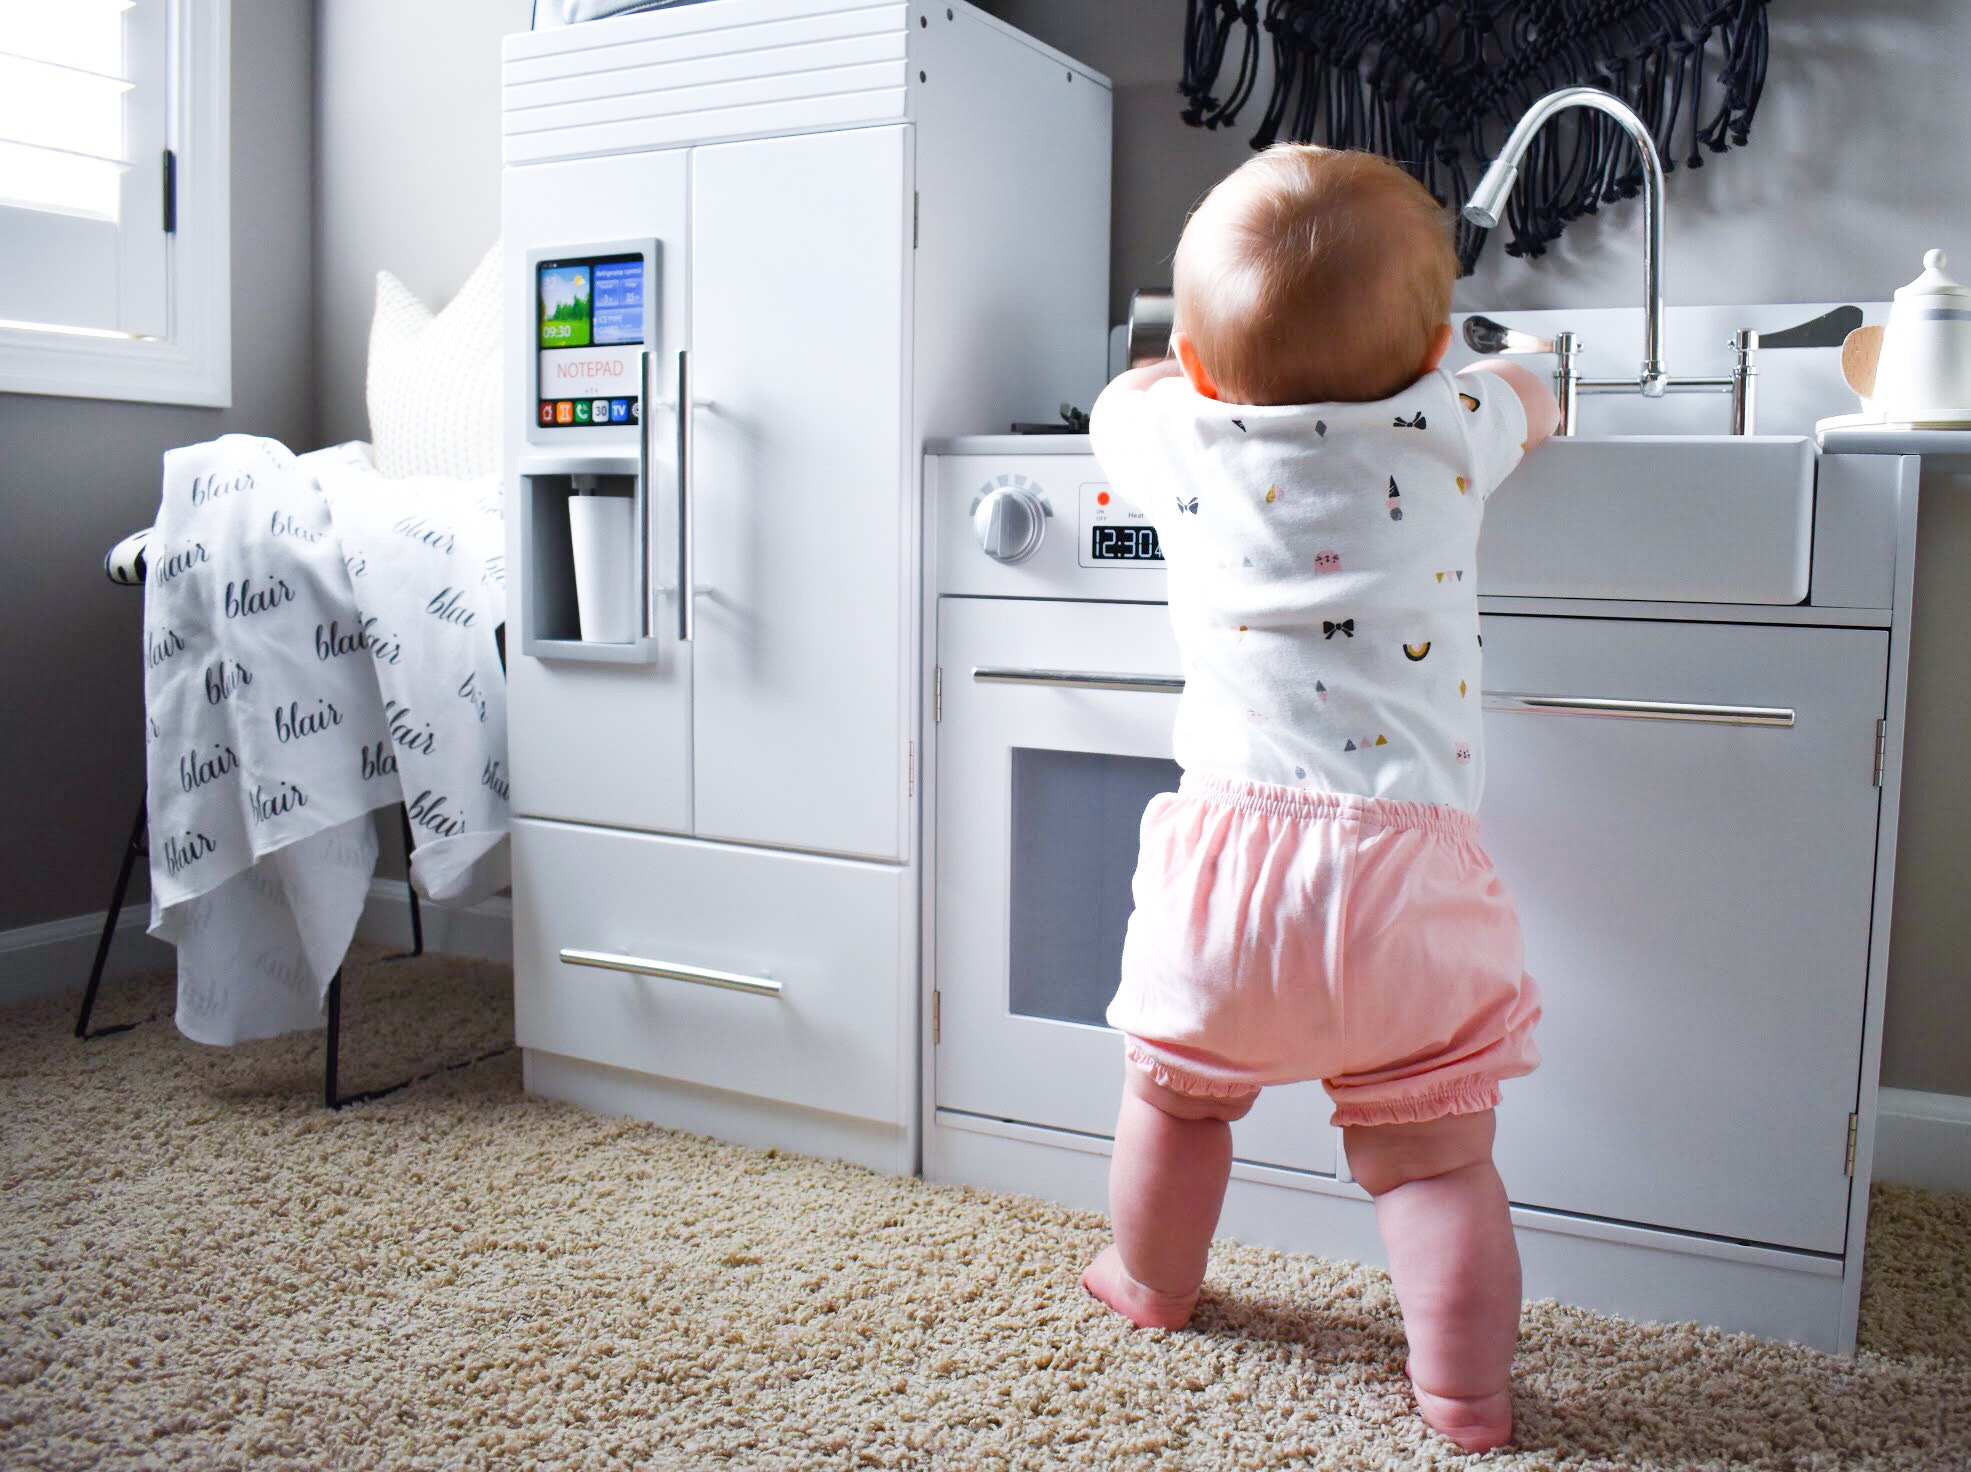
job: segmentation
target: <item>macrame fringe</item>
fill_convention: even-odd
[[[1653,134],[1666,169],[1703,167],[1704,154],[1746,144],[1765,81],[1769,50],[1767,0],[1266,0],[1263,18],[1254,0],[1187,0],[1183,121],[1208,129],[1234,124],[1258,88],[1262,32],[1270,41],[1274,84],[1251,144],[1258,150],[1283,139],[1374,151],[1404,164],[1441,202],[1461,211],[1473,182],[1527,107],[1545,93],[1571,84],[1602,87],[1629,102]],[[1539,257],[1570,221],[1641,191],[1643,170],[1623,130],[1607,115],[1576,109],[1555,118],[1532,143],[1507,209],[1507,254]],[[1457,244],[1462,272],[1470,274],[1488,235],[1458,215]]]

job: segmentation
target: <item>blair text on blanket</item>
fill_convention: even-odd
[[[225,598],[225,613],[228,618],[237,618],[270,611],[296,599],[297,595],[282,578],[274,578],[272,587],[253,590],[252,579],[242,579],[238,584],[228,581]]]
[[[471,704],[475,710],[479,722],[483,724],[487,719],[487,703],[483,694],[476,687],[476,672],[469,672],[457,690],[459,697]]]
[[[216,705],[228,698],[240,688],[253,682],[253,676],[242,663],[221,658],[204,672],[204,681],[206,698],[209,705]]]
[[[147,558],[151,578],[157,584],[162,585],[168,583],[194,566],[211,561],[207,548],[201,543],[195,541],[188,547],[162,558]]]
[[[434,754],[436,747],[435,735],[428,723],[420,730],[412,724],[413,710],[407,705],[392,700],[385,703],[384,710],[393,742],[399,747],[426,755]]]
[[[214,840],[202,833],[187,831],[182,838],[175,836],[167,837],[161,845],[169,874],[175,876],[189,866],[215,851],[217,846]]]
[[[456,549],[456,537],[451,531],[443,527],[434,526],[422,517],[409,516],[400,520],[392,527],[393,531],[425,546],[431,547],[448,554]]]
[[[444,815],[447,798],[426,788],[406,806],[411,824],[441,837],[450,837],[465,833],[467,826],[464,820]]]
[[[231,747],[214,743],[210,755],[201,755],[196,748],[189,750],[180,758],[179,767],[182,791],[190,793],[234,771],[239,766],[239,758]]]
[[[304,528],[295,522],[290,512],[276,510],[272,515],[270,524],[271,535],[292,537],[309,543],[319,543],[323,537],[323,533]]]
[[[250,803],[254,821],[260,823],[293,811],[299,807],[307,805],[308,799],[301,788],[283,781],[277,794],[270,795],[257,783],[250,795]]]
[[[472,627],[477,616],[463,604],[464,595],[459,591],[447,586],[434,595],[426,606],[426,611],[441,620],[453,623],[463,627]]]
[[[242,472],[236,476],[225,478],[218,475],[194,476],[191,488],[191,502],[194,507],[200,507],[220,497],[250,490],[255,484],[251,473]]]
[[[372,746],[365,745],[361,750],[361,779],[367,782],[381,776],[396,774],[399,770],[396,755],[390,750],[388,742],[380,740]]]
[[[172,629],[166,628],[161,635],[146,634],[146,659],[148,668],[155,669],[187,647],[185,640]]]
[[[285,709],[275,708],[273,722],[278,740],[283,744],[326,731],[342,723],[342,716],[335,706],[325,699],[319,698],[315,712],[304,712],[297,701],[291,701]]]

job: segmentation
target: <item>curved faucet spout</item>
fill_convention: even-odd
[[[1513,128],[1502,149],[1478,183],[1463,211],[1465,218],[1481,228],[1494,229],[1503,217],[1505,202],[1517,178],[1522,159],[1539,129],[1557,113],[1574,107],[1598,110],[1616,119],[1634,142],[1642,159],[1645,209],[1644,268],[1645,343],[1638,388],[1648,397],[1660,397],[1668,383],[1661,356],[1662,293],[1661,270],[1664,177],[1660,158],[1651,134],[1638,115],[1620,99],[1601,89],[1569,86],[1536,100]]]

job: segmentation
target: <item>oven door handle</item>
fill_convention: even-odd
[[[1484,691],[1483,703],[1485,710],[1516,713],[1568,715],[1761,727],[1791,728],[1796,723],[1796,712],[1789,708],[1734,706]],[[1184,678],[1114,672],[1055,670],[1011,667],[975,667],[972,673],[976,683],[1179,695],[1185,687]]]
[[[1162,694],[1180,694],[1186,682],[1180,677],[1094,671],[1078,671],[999,667],[974,667],[972,674],[976,683],[1119,691]]]

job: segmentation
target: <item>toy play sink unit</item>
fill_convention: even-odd
[[[1809,592],[1817,450],[1804,435],[1554,437],[1524,464],[1487,506],[1479,556],[1481,592],[1493,595],[1745,604],[1798,605]]]

